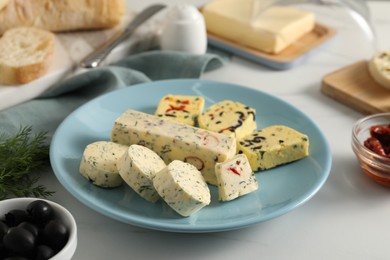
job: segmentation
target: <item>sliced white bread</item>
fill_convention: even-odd
[[[377,51],[369,62],[368,66],[370,74],[376,82],[385,88],[390,89],[390,51]]]
[[[55,37],[53,33],[48,31],[32,27],[19,27],[7,30],[0,39],[0,84],[7,85],[15,85],[28,83],[40,77],[46,73],[51,63],[54,52]]]

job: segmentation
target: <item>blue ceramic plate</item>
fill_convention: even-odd
[[[277,217],[290,211],[301,205],[313,196],[321,187],[329,175],[331,164],[331,153],[327,142],[320,130],[308,117],[294,107],[275,97],[265,93],[241,86],[211,81],[197,80],[168,80],[136,85],[103,95],[85,104],[68,116],[57,129],[52,141],[50,153],[52,166],[59,181],[69,192],[83,203],[96,211],[120,221],[145,228],[176,232],[214,232],[241,228]],[[257,109],[257,123],[259,128],[277,124],[284,124],[308,135],[310,140],[310,156],[298,161],[269,170],[256,173],[256,177],[260,184],[260,188],[252,193],[229,202],[219,202],[217,188],[210,185],[212,199],[211,204],[193,215],[186,218],[180,216],[161,201],[154,204],[146,201],[125,185],[114,189],[105,189],[94,186],[79,174],[79,166],[83,151],[87,144],[100,140],[109,140],[112,127],[115,119],[128,109],[133,109],[153,114],[159,101],[165,94],[200,95],[205,98],[207,107],[216,102],[228,99],[243,103]]]

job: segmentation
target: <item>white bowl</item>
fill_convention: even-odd
[[[77,245],[77,226],[75,221],[73,217],[69,211],[62,206],[58,204],[51,201],[39,198],[15,198],[11,199],[0,201],[0,218],[3,218],[5,214],[11,210],[16,209],[20,209],[24,210],[28,204],[36,200],[42,200],[48,203],[53,208],[55,216],[59,219],[65,224],[69,231],[69,236],[68,241],[61,251],[51,258],[51,260],[67,260],[71,259],[75,252]]]

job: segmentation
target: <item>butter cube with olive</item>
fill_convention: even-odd
[[[255,109],[243,104],[242,103],[228,100],[224,100],[213,105],[209,107],[198,117],[199,127],[205,129],[232,137],[235,137],[237,140],[252,132],[256,130],[257,126],[255,119],[255,115],[256,113]]]
[[[247,156],[253,171],[259,171],[271,168],[298,160],[303,158],[309,155],[309,140],[308,136],[284,125],[274,125],[262,129],[250,134],[239,140],[237,150],[239,154],[244,154]]]

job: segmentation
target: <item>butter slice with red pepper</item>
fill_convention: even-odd
[[[218,188],[219,200],[224,201],[230,201],[239,197],[250,193],[258,189],[258,183],[247,158],[245,154],[238,154],[233,158],[221,163],[216,163],[215,170],[218,182]]]
[[[114,142],[127,145],[137,144],[142,145],[156,152],[164,161],[167,164],[175,160],[180,160],[194,165],[203,175],[206,181],[211,184],[217,185],[217,180],[215,174],[215,163],[222,162],[233,157],[236,152],[236,139],[231,137],[184,124],[164,119],[157,116],[148,114],[134,110],[128,110],[115,120],[111,133],[111,140]]]
[[[190,125],[194,127],[197,123],[198,116],[202,113],[204,106],[205,101],[203,97],[199,96],[190,96],[174,95],[170,94],[165,96],[161,99],[155,112],[155,115],[170,120]]]
[[[309,155],[309,140],[308,136],[286,126],[280,125],[274,125],[262,129],[250,134],[239,140],[237,148],[238,153],[242,153],[247,156],[253,171],[259,171],[271,168],[301,159]]]
[[[216,103],[208,108],[200,115],[198,119],[199,123],[199,127],[205,129],[219,133],[224,134],[228,136],[234,137],[238,140],[248,134],[256,130],[257,125],[255,119],[256,112],[255,109],[238,102],[227,100]]]

